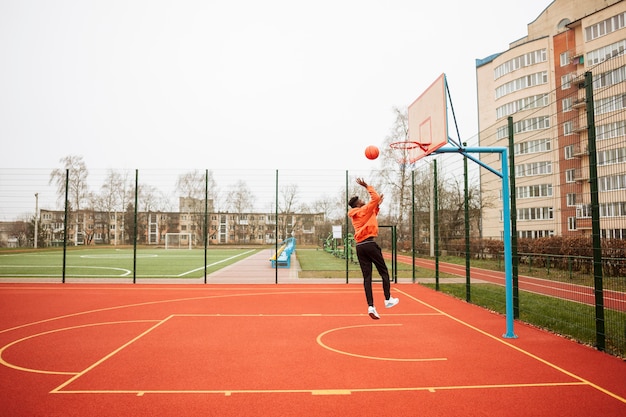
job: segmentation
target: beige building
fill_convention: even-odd
[[[137,212],[137,243],[143,245],[165,246],[168,234],[170,247],[188,247],[190,242],[192,247],[203,246],[204,214],[189,210],[189,206],[181,206],[181,212]],[[276,215],[272,213],[247,212],[243,213],[214,213],[210,212],[206,214],[209,245],[248,244],[271,244],[276,242]],[[134,213],[107,213],[88,209],[76,213],[70,212],[67,229],[69,245],[93,245],[98,244],[121,245],[133,245],[134,221]],[[278,215],[278,242],[290,237],[295,237],[299,244],[317,244],[327,225],[324,213],[289,213]],[[40,213],[42,239],[41,246],[62,246],[63,240],[65,215],[63,211],[42,209]]]
[[[589,155],[587,151],[585,92],[582,83],[585,72],[605,61],[602,71],[606,72],[611,60],[622,55],[626,44],[626,1],[604,0],[554,0],[528,26],[528,35],[512,42],[507,50],[476,61],[476,70],[479,124],[479,147],[509,147],[508,118],[512,116],[514,137],[516,213],[518,236],[532,238],[590,233],[590,216]],[[484,207],[481,221],[483,238],[503,238],[502,190],[500,180],[485,170],[481,171],[481,194]],[[612,142],[605,142],[602,151],[598,152],[598,178],[609,175],[599,163],[611,153],[619,153],[625,140],[623,135]],[[600,187],[601,213],[621,208],[626,199],[622,193],[605,193]],[[625,238],[626,221],[612,219],[611,223],[601,220],[602,236]],[[594,100],[618,100],[616,89],[606,85],[596,95],[594,83]],[[608,77],[623,83],[624,61],[616,59],[610,70],[618,74]],[[493,167],[500,168],[499,154],[481,154],[481,160]],[[620,104],[622,122],[624,106]]]

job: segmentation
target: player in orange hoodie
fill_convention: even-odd
[[[374,305],[372,287],[372,264],[375,265],[383,281],[383,290],[385,298],[385,307],[390,308],[399,303],[398,298],[391,297],[390,290],[390,279],[388,269],[383,258],[381,249],[374,239],[378,234],[378,228],[377,215],[384,196],[377,193],[373,187],[369,185],[361,178],[357,178],[355,182],[367,189],[371,199],[367,204],[357,196],[353,197],[349,200],[350,209],[347,214],[351,219],[355,231],[354,235],[357,255],[363,276],[365,293],[368,306],[368,314],[373,319],[379,319],[380,317]]]

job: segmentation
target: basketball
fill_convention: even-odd
[[[379,150],[376,146],[372,145],[369,145],[365,150],[365,155],[368,159],[372,160],[376,159],[379,155]]]

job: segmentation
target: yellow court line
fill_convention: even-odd
[[[174,299],[160,300],[116,306],[84,311],[45,319],[21,325],[6,329],[0,330],[0,334],[40,324],[47,323],[58,320],[90,314],[118,310],[126,308],[145,306],[151,305],[172,303],[213,299],[218,298],[240,297],[270,295],[277,295],[277,292],[265,292],[228,294],[212,295]],[[280,292],[279,295],[300,294],[336,294],[335,291],[293,291]],[[362,291],[352,290],[354,292],[360,292]]]
[[[6,361],[2,357],[5,350],[26,340],[58,332],[95,326],[117,324],[137,323],[146,322],[154,322],[157,320],[131,320],[129,321],[103,322],[86,324],[56,329],[35,334],[16,340],[0,348],[0,364],[10,368],[26,372],[34,373],[47,374],[70,375],[76,375],[78,372],[60,371],[52,371],[21,367]]]
[[[236,394],[295,394],[309,393],[312,395],[350,395],[353,393],[376,392],[414,392],[423,391],[431,393],[435,393],[438,391],[461,390],[480,389],[505,389],[516,388],[549,387],[587,386],[589,385],[582,382],[557,382],[551,383],[546,383],[493,384],[477,385],[444,386],[400,387],[360,388],[311,389],[270,389],[264,390],[260,389],[232,390],[67,390],[50,392],[57,394],[130,394],[138,396],[143,396],[151,394],[173,394],[177,395],[184,394],[214,394],[228,396]]]
[[[594,388],[595,389],[623,403],[626,403],[626,398],[620,396],[588,380],[562,368],[557,365],[552,363],[547,360],[540,357],[525,350],[487,332],[469,324],[433,306],[410,295],[403,291],[396,288],[395,291],[399,292],[411,299],[438,312],[443,315],[473,330],[498,342],[550,367],[568,376]]]
[[[403,358],[381,357],[362,355],[339,350],[331,347],[322,342],[322,338],[326,335],[333,332],[357,328],[372,327],[396,327],[403,326],[400,324],[372,324],[368,325],[360,325],[341,327],[328,330],[319,334],[316,340],[320,346],[330,351],[347,356],[360,358],[374,360],[406,362],[418,362],[441,361],[447,360],[447,358]]]
[[[0,330],[0,334],[13,330],[62,319],[100,312],[117,310],[127,308],[141,306],[218,298],[249,296],[322,293],[334,293],[357,292],[353,288],[346,291],[342,289],[333,287],[333,290],[318,291],[304,288],[300,291],[294,291],[293,287],[286,291],[264,291],[252,293],[246,293],[226,294],[153,301],[91,310],[56,317],[25,324],[8,329]],[[396,287],[396,290],[404,295],[459,323],[522,353],[554,369],[579,381],[577,384],[533,384],[507,385],[502,387],[517,386],[549,386],[572,385],[587,385],[626,404],[626,399],[552,363],[471,325],[424,302],[410,295]],[[82,375],[145,335],[173,316],[159,322],[154,326],[92,365],[80,373],[67,373],[74,376],[50,393],[82,393],[86,392],[103,393],[123,393],[127,391],[59,391]],[[282,392],[342,392],[347,391],[356,392],[368,390],[279,390],[261,391],[257,390],[245,391],[128,391],[134,393],[165,393],[169,392],[176,393],[192,392],[211,393]],[[446,389],[445,387],[432,387],[428,388],[389,388],[389,390],[437,390]],[[123,288],[118,289],[131,290],[153,290],[156,288]],[[234,288],[223,288],[224,291],[232,292]],[[407,316],[416,314],[403,314],[398,316]],[[216,291],[215,287],[206,290]],[[181,290],[189,290],[186,288],[175,288]],[[170,291],[175,289],[162,287]],[[256,286],[249,289],[260,289]],[[460,388],[451,387],[447,389],[458,389]],[[387,390],[382,388],[373,391]],[[491,386],[475,386],[479,387],[493,387]],[[363,316],[363,314],[358,314],[354,316]],[[49,289],[49,287],[39,287]]]
[[[157,322],[156,324],[121,346],[116,349],[93,364],[82,371],[76,374],[65,382],[59,386],[53,389],[50,393],[58,392],[64,387],[68,385],[72,382],[96,367],[97,366],[127,347],[144,336],[170,319],[172,316],[166,318]]]

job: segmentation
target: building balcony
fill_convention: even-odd
[[[588,182],[589,180],[589,174],[587,170],[580,169],[576,169],[574,172],[574,181],[579,182]]]
[[[588,145],[586,145],[576,144],[575,146],[574,144],[573,156],[576,157],[588,156],[589,152],[588,149]]]
[[[582,97],[584,98],[579,98],[575,99],[572,105],[572,108],[576,109],[579,108],[585,108],[586,106],[586,98]]]
[[[575,65],[583,65],[584,63],[584,53],[580,51],[578,51],[572,50],[571,52],[570,50],[571,59],[570,57],[570,62]]]
[[[592,228],[592,219],[588,217],[580,218],[576,217],[576,229],[579,230],[587,230]]]

